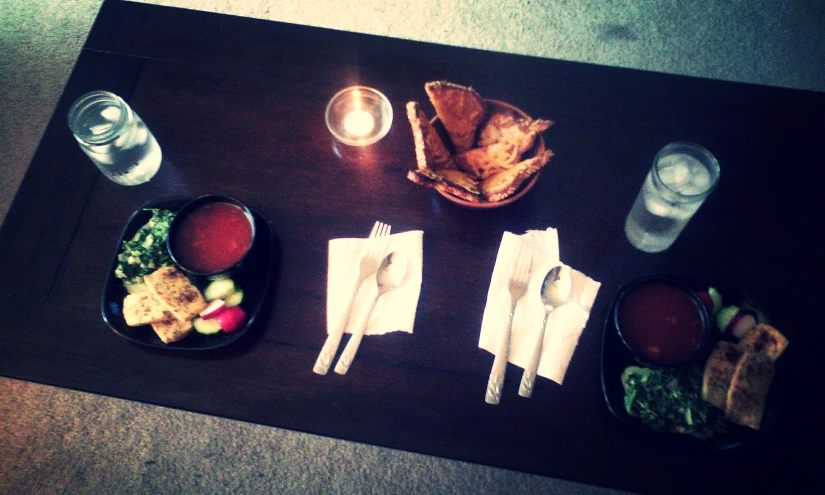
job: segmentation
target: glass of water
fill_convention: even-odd
[[[720,170],[718,162],[710,152],[700,145],[684,142],[673,142],[659,151],[639,193],[626,219],[625,230],[628,240],[638,249],[648,252],[660,252],[670,247],[709,194],[716,186],[719,180]]]
[[[81,148],[96,165],[103,174],[116,183],[124,185],[137,185],[149,181],[159,169],[162,159],[161,150],[155,138],[139,116],[135,113],[123,99],[112,93],[104,91],[93,91],[82,96],[73,103],[68,114],[68,124]]]

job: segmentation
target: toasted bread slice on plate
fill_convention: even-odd
[[[182,273],[175,266],[165,266],[148,275],[144,276],[144,281],[151,292],[162,304],[166,310],[182,321],[190,320],[206,307],[207,303],[198,288]]]
[[[734,423],[756,429],[760,428],[767,396],[775,371],[775,362],[763,353],[757,353],[745,352],[739,361],[733,374],[728,392],[725,411],[725,418]]]
[[[743,350],[750,352],[762,353],[774,361],[778,359],[788,345],[788,341],[786,337],[775,328],[767,324],[762,323],[755,326],[740,340],[739,345]]]
[[[148,324],[161,319],[164,317],[165,309],[158,299],[147,289],[141,291],[129,294],[125,298],[123,302],[123,314],[125,322],[129,326],[139,326]]]
[[[425,84],[425,90],[453,144],[456,153],[461,153],[472,148],[475,142],[478,128],[486,113],[487,105],[478,93],[471,88],[444,81],[433,81]]]
[[[738,363],[744,353],[736,344],[725,341],[719,341],[709,356],[705,364],[702,388],[702,398],[706,401],[720,409],[725,410],[731,381]]]
[[[152,328],[161,340],[166,344],[179,341],[189,335],[193,329],[193,324],[191,320],[181,320],[177,318],[169,311],[165,311],[162,319],[151,323]]]

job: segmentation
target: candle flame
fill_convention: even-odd
[[[351,112],[345,117],[344,124],[345,129],[351,134],[355,136],[363,136],[369,134],[374,128],[375,124],[373,116],[366,111],[358,108]]]

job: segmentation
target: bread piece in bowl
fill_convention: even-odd
[[[435,171],[446,169],[457,169],[456,165],[452,156],[436,130],[427,118],[417,102],[411,101],[406,104],[407,115],[411,125],[414,139],[417,164],[419,169],[429,169]]]
[[[499,106],[490,106],[487,117],[480,129],[476,146],[482,148],[497,143],[506,143],[515,147],[516,153],[520,156],[532,148],[538,135],[553,125],[552,121],[541,119],[533,119],[529,117],[517,115],[513,110]]]
[[[477,128],[486,115],[487,105],[478,93],[470,87],[466,87],[446,81],[433,81],[425,84],[425,89],[435,109],[437,114],[449,136],[456,153],[461,153],[470,149],[475,145]]]
[[[554,154],[551,150],[546,150],[533,157],[522,161],[510,168],[502,170],[490,176],[481,182],[480,189],[483,196],[487,201],[492,202],[500,201],[514,194],[521,184],[547,164]]]

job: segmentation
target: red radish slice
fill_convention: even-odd
[[[750,329],[758,323],[756,313],[748,309],[743,309],[734,305],[726,307],[719,311],[716,318],[718,328],[724,333],[726,332],[731,334],[738,338],[742,338]]]
[[[709,313],[713,313],[714,306],[714,302],[709,293],[705,292],[697,292],[697,294],[702,301]]]
[[[214,318],[219,322],[221,327],[224,332],[233,332],[241,328],[246,323],[247,317],[246,313],[238,306],[228,306]]]
[[[223,300],[219,299],[215,299],[209,303],[205,309],[198,314],[205,319],[210,319],[215,317],[226,309],[227,305]]]
[[[758,323],[753,313],[747,310],[741,310],[731,323],[730,328],[731,333],[737,338],[742,338]]]

